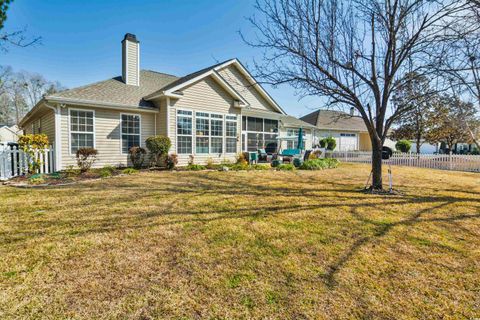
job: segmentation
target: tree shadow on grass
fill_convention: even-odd
[[[351,212],[352,216],[361,222],[375,226],[376,229],[372,236],[364,236],[357,240],[341,255],[331,264],[327,268],[326,274],[322,276],[326,284],[330,288],[334,288],[338,283],[335,278],[339,271],[364,247],[370,243],[383,237],[393,230],[396,226],[403,225],[409,226],[425,222],[449,222],[454,223],[458,221],[470,219],[480,219],[480,213],[476,214],[465,214],[447,217],[437,217],[425,219],[421,219],[423,214],[434,211],[455,203],[456,202],[454,196],[452,198],[448,200],[427,208],[419,210],[409,217],[400,221],[388,223],[380,222],[362,217],[357,211],[358,207],[352,207]]]

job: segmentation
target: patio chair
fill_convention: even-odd
[[[258,155],[259,155],[258,159],[259,163],[260,161],[264,161],[267,162],[268,160],[268,155],[265,149],[258,149]]]

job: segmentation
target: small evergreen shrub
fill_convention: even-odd
[[[308,160],[303,163],[299,168],[299,169],[304,170],[319,170],[331,168],[336,168],[340,162],[336,159],[329,158],[327,159],[318,159]]]
[[[102,178],[104,178],[112,176],[116,169],[116,168],[112,166],[107,165],[100,169],[99,173]]]
[[[269,170],[271,168],[269,164],[254,164],[249,167],[253,170]]]
[[[70,178],[76,177],[80,175],[80,170],[75,168],[73,165],[68,165],[64,171],[67,177]]]
[[[411,142],[407,140],[400,140],[395,144],[395,148],[399,151],[403,153],[406,153],[410,151],[411,147]]]
[[[125,168],[127,169],[122,170],[122,174],[128,174],[126,175],[137,174],[139,171],[137,169],[131,168]]]
[[[96,159],[98,152],[95,148],[91,148],[87,147],[89,148],[81,148],[77,150],[76,155],[77,160],[77,164],[80,169],[81,173],[87,172],[91,167],[96,160]]]
[[[282,164],[278,165],[279,166],[275,168],[278,170],[283,171],[292,171],[296,170],[295,166],[292,164]]]
[[[129,149],[129,153],[130,159],[134,168],[139,169],[141,168],[144,162],[145,156],[147,152],[148,151],[144,148],[138,146],[134,146]]]
[[[30,184],[35,184],[33,185],[41,184],[45,183],[45,178],[43,174],[33,174],[28,180]]]
[[[166,159],[166,155],[167,155],[169,150],[171,147],[171,141],[168,137],[160,135],[156,135],[158,136],[152,136],[146,139],[146,146],[147,148],[154,157],[154,165],[158,165],[160,161],[161,158]]]
[[[186,169],[192,171],[199,171],[204,170],[207,168],[203,165],[197,164],[190,164],[188,165],[187,165]]]

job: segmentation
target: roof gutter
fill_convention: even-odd
[[[50,96],[45,99],[45,101],[55,103],[75,105],[82,106],[87,106],[104,108],[109,109],[123,110],[134,111],[132,110],[150,113],[157,113],[160,111],[156,109],[147,108],[149,109],[133,105],[120,104],[114,103],[94,101],[92,100],[73,99],[51,96]]]

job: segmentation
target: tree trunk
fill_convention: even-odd
[[[383,188],[382,177],[382,148],[381,144],[373,143],[372,146],[372,189],[375,190],[382,190]]]

